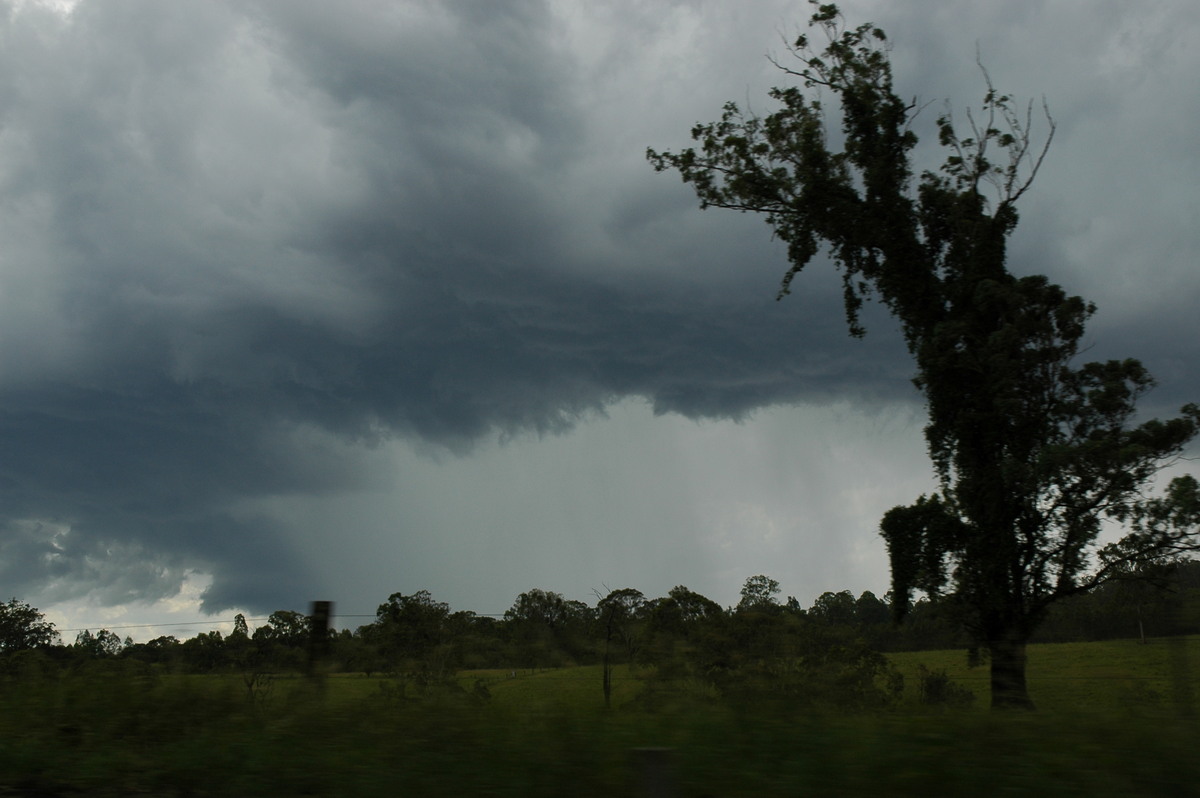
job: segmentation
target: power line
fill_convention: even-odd
[[[212,620],[185,622],[175,622],[132,624],[112,626],[83,627],[57,630],[61,632],[69,632],[90,631],[94,628],[110,631],[121,629],[148,628],[182,626],[212,625],[229,624],[235,623],[237,619]],[[245,622],[258,621],[266,621],[270,618],[247,618]]]

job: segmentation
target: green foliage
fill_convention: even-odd
[[[528,667],[558,667],[575,662],[590,655],[590,640],[594,615],[591,609],[581,602],[566,599],[556,592],[534,589],[521,594],[503,617],[511,636],[512,652],[516,663]]]
[[[612,681],[612,669],[615,644],[620,644],[628,661],[633,662],[637,655],[642,641],[642,631],[645,626],[646,599],[641,592],[631,587],[611,591],[597,602],[597,618],[603,630],[602,667],[602,689],[606,708],[611,707]]]
[[[809,617],[831,625],[855,626],[857,619],[857,603],[851,591],[841,591],[836,593],[832,592],[827,592],[818,597],[808,612]]]
[[[1145,565],[1130,570],[1126,578],[1118,576],[1088,593],[1071,597],[1052,608],[1033,639],[1043,642],[1069,642],[1137,637],[1141,639],[1200,633],[1200,560],[1179,560],[1174,562]]]
[[[747,578],[740,592],[741,597],[737,608],[737,612],[768,611],[779,606],[778,601],[775,597],[780,591],[779,583],[775,580],[764,575],[758,575]]]
[[[809,618],[805,612],[780,605],[773,597],[780,590],[776,581],[762,575],[748,579],[736,613],[716,614],[690,624],[685,638],[673,626],[654,627],[646,661],[654,665],[648,699],[655,704],[697,692],[726,704],[786,708],[791,711],[838,708],[842,711],[858,711],[885,706],[894,699],[901,681],[883,656],[868,646],[852,626],[841,626]]]
[[[309,618],[301,613],[289,610],[278,610],[270,614],[267,625],[254,631],[254,639],[262,641],[269,641],[280,645],[298,648],[305,646],[308,642],[310,623]]]
[[[46,621],[42,613],[30,605],[13,597],[6,603],[0,603],[0,654],[50,646],[58,640],[59,636],[52,623]]]
[[[132,641],[122,641],[118,635],[106,629],[101,629],[94,635],[88,630],[83,630],[78,633],[73,648],[80,654],[86,657],[110,657],[117,656]]]
[[[675,635],[686,639],[698,625],[722,617],[725,611],[719,604],[683,586],[676,586],[664,597],[650,603],[648,615],[651,629],[661,635]]]
[[[970,706],[975,700],[976,696],[972,691],[954,683],[944,669],[930,670],[923,665],[919,665],[917,687],[919,701],[922,705],[951,708],[959,708]]]
[[[1136,640],[1115,640],[1092,643],[1058,643],[1033,645],[1029,671],[1030,692],[1044,712],[1055,715],[1080,712],[1103,714],[1133,710],[1176,713],[1184,717],[1196,711],[1200,693],[1200,636],[1150,640],[1145,645]],[[987,699],[989,678],[986,669],[971,663],[961,650],[892,653],[887,657],[905,678],[904,707],[920,707],[921,670],[944,673],[952,683],[975,694],[979,699]]]
[[[375,646],[391,669],[423,682],[440,680],[452,670],[449,623],[450,609],[448,604],[434,600],[428,590],[422,590],[410,596],[395,592],[377,610],[375,623],[363,630],[363,636]]]
[[[945,713],[902,707],[879,713],[799,712],[793,707],[706,701],[678,702],[651,710],[628,702],[643,685],[636,672],[620,665],[615,672],[616,711],[603,713],[596,704],[597,666],[507,677],[507,672],[470,674],[464,690],[389,691],[379,688],[393,681],[350,676],[331,678],[324,692],[313,691],[307,680],[276,678],[269,701],[252,702],[236,676],[176,676],[115,658],[62,674],[0,682],[0,790],[16,794],[81,795],[434,796],[604,796],[637,794],[642,787],[630,759],[634,748],[667,748],[671,773],[679,796],[977,796],[983,783],[996,794],[1148,796],[1187,794],[1200,779],[1200,762],[1192,754],[1200,738],[1195,722],[1173,714],[1170,688],[1150,681],[1144,689],[1162,696],[1157,705],[1120,700],[1131,693],[1121,675],[1156,671],[1151,646],[1114,646],[1046,647],[1061,671],[1116,658],[1110,678],[1088,680],[1107,697],[1106,708],[1050,705],[1037,717],[998,717],[968,709]],[[470,685],[486,679],[491,701],[475,702]],[[964,668],[961,653],[945,653]]]
[[[780,108],[764,118],[745,114],[729,102],[719,121],[692,129],[697,146],[678,153],[646,152],[656,170],[674,169],[694,189],[702,205],[759,213],[787,247],[791,265],[782,279],[780,297],[789,293],[795,277],[824,248],[843,277],[845,311],[851,335],[861,336],[860,309],[867,298],[878,298],[899,322],[930,414],[925,433],[941,492],[888,512],[881,524],[893,569],[893,605],[903,614],[915,590],[952,597],[959,619],[992,653],[995,705],[1028,705],[1023,686],[1024,644],[1055,602],[1094,588],[1134,566],[1175,556],[1199,546],[1200,485],[1190,477],[1176,479],[1161,498],[1145,501],[1141,490],[1200,432],[1200,407],[1187,404],[1175,420],[1135,422],[1137,402],[1154,382],[1136,359],[1074,365],[1093,306],[1040,276],[1016,277],[1006,267],[1006,243],[1018,220],[1016,203],[1032,184],[1054,135],[1054,122],[1046,112],[1048,132],[1042,147],[1034,146],[1031,105],[1023,113],[1009,96],[996,92],[985,70],[986,94],[961,133],[949,112],[936,119],[937,138],[948,154],[939,169],[917,172],[911,157],[918,138],[911,127],[921,107],[895,94],[885,34],[871,24],[845,30],[836,5],[815,3],[810,25],[825,34],[826,46],[818,52],[803,35],[791,47],[799,68],[779,67],[801,84],[769,92]],[[1104,520],[1128,521],[1133,530],[1119,543],[1096,550]],[[831,147],[822,92],[840,103],[841,150]]]

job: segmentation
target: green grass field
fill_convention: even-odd
[[[1105,711],[1123,709],[1131,706],[1187,704],[1200,699],[1200,636],[1153,639],[1144,644],[1134,640],[1033,645],[1029,648],[1027,677],[1031,696],[1040,709],[1049,712],[1091,710]],[[969,668],[964,650],[893,653],[888,657],[904,675],[910,693],[916,681],[917,665],[922,664],[930,670],[944,670],[953,681],[977,694],[977,706],[986,707],[988,703],[988,667]]]
[[[912,694],[893,710],[873,715],[842,716],[722,705],[698,689],[692,701],[647,707],[636,700],[645,683],[640,672],[618,667],[614,675],[614,710],[604,711],[598,666],[544,671],[483,671],[458,674],[464,689],[422,691],[381,677],[329,676],[322,689],[302,678],[276,678],[250,693],[239,675],[203,677],[156,675],[119,667],[0,683],[0,787],[19,795],[258,796],[618,796],[639,794],[638,750],[664,748],[678,796],[937,796],[1025,794],[1044,796],[1180,796],[1198,793],[1200,723],[1173,699],[1182,665],[1200,662],[1200,637],[1181,642],[1121,642],[1031,647],[1030,682],[1039,712],[997,715],[986,711],[985,695],[970,710],[952,711],[918,707]],[[901,670],[915,675],[918,663],[947,672],[982,694],[987,671],[967,669],[964,652],[920,652],[892,657]]]

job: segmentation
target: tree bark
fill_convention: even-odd
[[[992,710],[1003,709],[1013,709],[1034,710],[1035,706],[1028,694],[1026,680],[1026,640],[1009,637],[989,641],[988,645],[991,661],[991,706]]]
[[[612,634],[612,619],[610,614],[609,622],[606,626],[606,636],[603,655],[602,669],[604,704],[606,710],[611,709],[611,678],[612,674],[610,660],[610,646]]]

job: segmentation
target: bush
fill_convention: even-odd
[[[921,663],[918,667],[918,700],[921,705],[954,708],[961,708],[969,706],[975,701],[975,693],[953,682],[944,669],[929,670]]]

